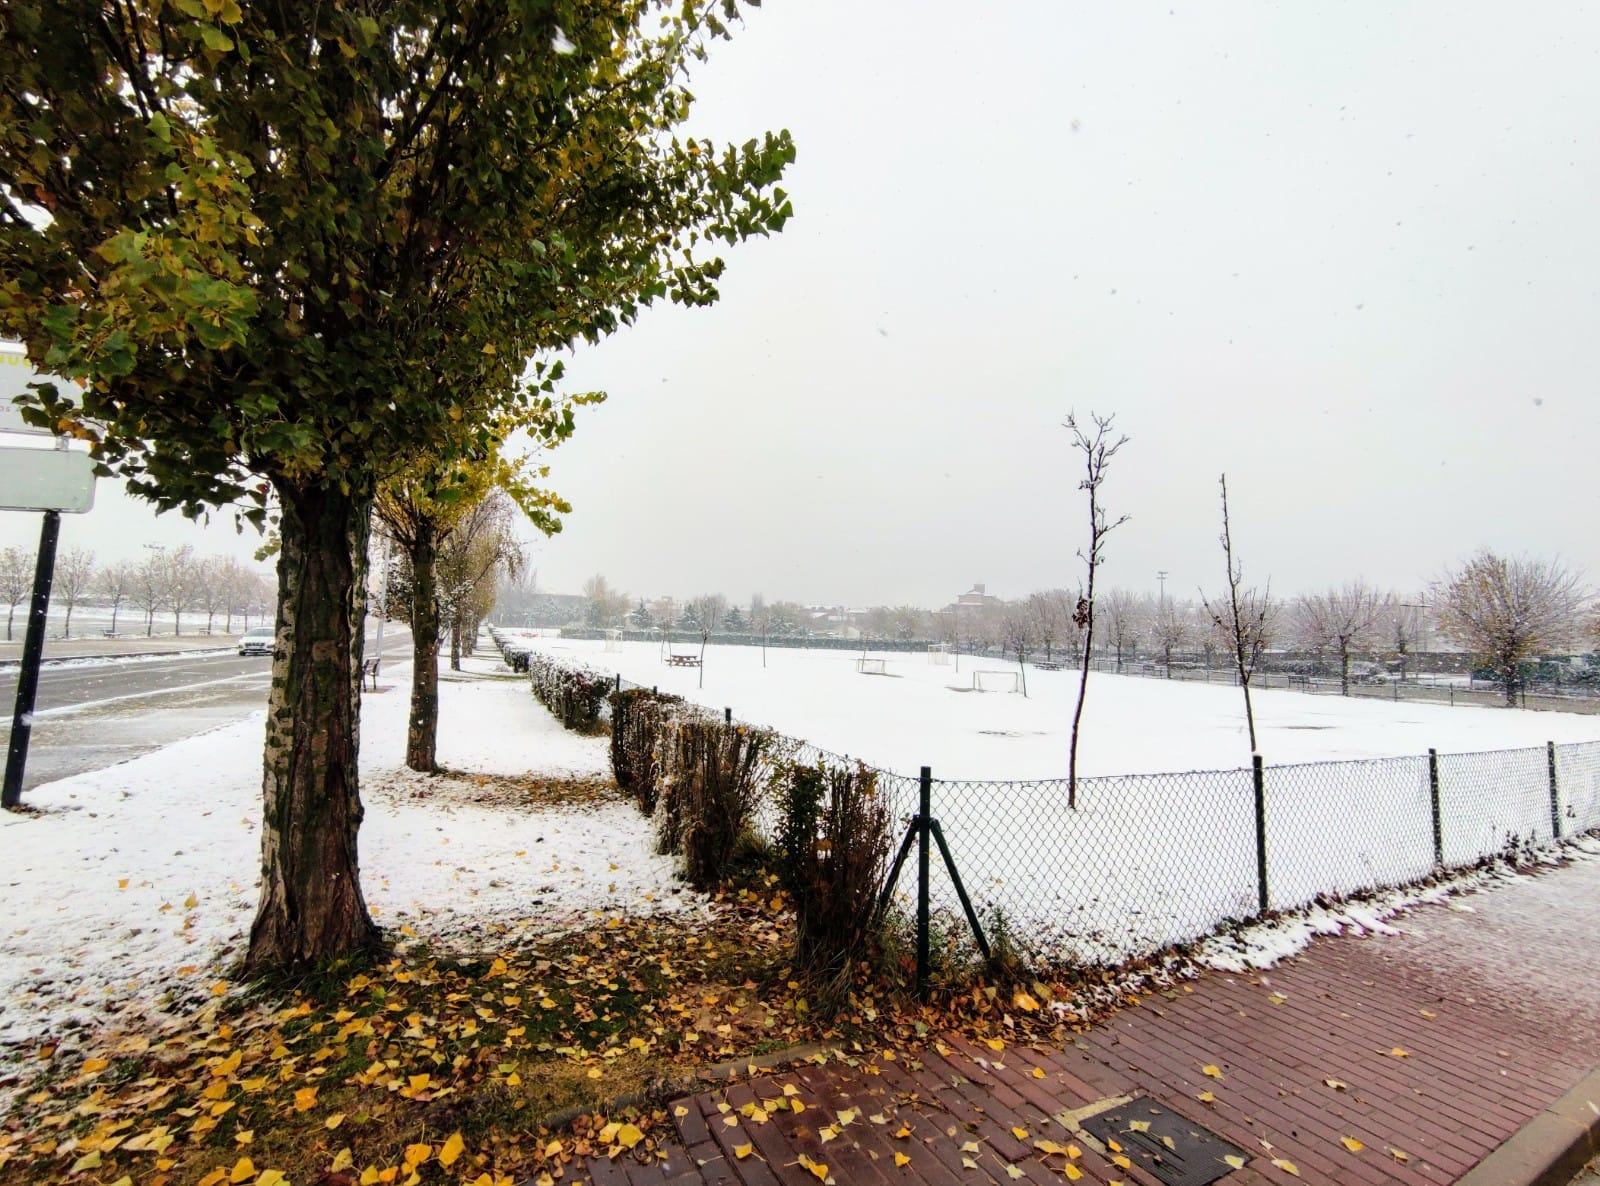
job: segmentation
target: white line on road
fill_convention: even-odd
[[[261,680],[270,679],[270,671],[254,673],[248,673],[169,688],[162,688],[110,697],[54,708],[34,711],[33,718],[37,720],[61,717],[119,702],[175,694],[218,685],[250,680]]]

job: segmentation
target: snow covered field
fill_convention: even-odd
[[[243,949],[257,901],[263,719],[251,718],[108,769],[44,785],[25,797],[37,814],[0,813],[1,887],[7,911],[0,929],[0,1078],[8,1045],[50,1033],[163,1010],[206,993]],[[696,900],[673,879],[670,860],[654,856],[648,821],[627,804],[545,809],[488,806],[430,791],[431,780],[402,769],[409,664],[385,670],[393,689],[364,698],[362,740],[363,792],[367,813],[360,836],[363,889],[377,921],[444,945],[487,932],[558,929],[600,914],[692,909]],[[461,681],[444,673],[440,686],[439,760],[451,770],[505,776],[607,777],[607,740],[568,734],[532,700],[524,679]],[[468,659],[465,665],[486,672],[494,663]]]
[[[1029,671],[1029,695],[972,691],[972,671],[1015,671],[1014,665],[963,656],[959,667],[934,664],[926,654],[882,653],[884,675],[857,673],[858,652],[768,648],[764,669],[759,648],[708,647],[702,691],[698,669],[666,666],[654,644],[628,643],[609,653],[601,642],[540,638],[537,649],[673,693],[907,777],[882,780],[902,817],[915,811],[915,771],[924,764],[934,771],[932,802],[965,883],[988,927],[1002,919],[1024,950],[1057,958],[1111,960],[1204,935],[1223,920],[1250,917],[1259,910],[1255,799],[1241,695],[1237,688],[1094,673],[1084,717],[1077,808],[1067,803],[1067,738],[1079,673]],[[1275,908],[1417,880],[1433,871],[1435,854],[1427,749],[1440,750],[1440,839],[1446,866],[1461,866],[1521,843],[1553,838],[1546,741],[1557,741],[1562,835],[1600,825],[1600,718],[1583,715],[1381,701],[1263,690],[1254,695],[1259,742],[1265,761],[1268,904]],[[953,916],[958,908],[951,888],[938,878],[940,903]]]
[[[927,764],[938,779],[1057,779],[1067,774],[1067,740],[1079,672],[1028,670],[1028,695],[972,691],[973,671],[1016,672],[1016,664],[962,655],[959,665],[935,665],[925,653],[869,652],[884,662],[885,676],[856,673],[860,652],[767,648],[765,668],[760,647],[708,646],[701,689],[699,669],[667,666],[656,643],[625,642],[619,652],[606,652],[601,641],[537,638],[537,648],[718,709],[731,706],[737,719],[766,726],[878,767],[911,775]],[[1423,754],[1432,746],[1445,754],[1600,739],[1600,717],[1320,696],[1284,691],[1253,692],[1260,753],[1270,765]],[[1234,687],[1093,673],[1084,716],[1078,761],[1079,776],[1234,769],[1251,763],[1241,693]],[[680,642],[676,651],[699,651]]]

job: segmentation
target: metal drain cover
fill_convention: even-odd
[[[1143,1096],[1083,1121],[1082,1128],[1104,1143],[1115,1142],[1126,1155],[1167,1186],[1207,1186],[1234,1169],[1223,1159],[1229,1155],[1244,1159],[1244,1152],[1183,1116]]]

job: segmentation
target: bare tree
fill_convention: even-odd
[[[1144,613],[1138,597],[1129,591],[1114,588],[1101,598],[1097,608],[1104,624],[1108,643],[1115,653],[1116,670],[1120,673],[1124,668],[1124,651],[1136,655],[1143,624]]]
[[[5,598],[8,608],[6,631],[6,641],[13,641],[13,624],[15,608],[30,595],[35,559],[18,547],[8,547],[0,551],[0,597]]]
[[[1220,541],[1224,549],[1228,589],[1227,602],[1213,601],[1202,596],[1202,601],[1213,626],[1230,652],[1244,697],[1251,754],[1256,753],[1257,741],[1250,690],[1250,682],[1269,637],[1273,608],[1270,595],[1270,583],[1262,589],[1242,587],[1242,566],[1236,561],[1232,546],[1225,473],[1220,478],[1223,525]]]
[[[1069,809],[1076,809],[1076,763],[1080,728],[1087,687],[1093,642],[1096,570],[1102,564],[1105,540],[1110,531],[1128,521],[1127,514],[1111,522],[1099,500],[1099,492],[1108,463],[1130,439],[1124,435],[1111,439],[1114,416],[1101,417],[1090,412],[1092,432],[1080,426],[1072,412],[1063,423],[1072,435],[1072,448],[1084,456],[1085,474],[1078,489],[1087,491],[1090,533],[1087,551],[1080,550],[1077,555],[1085,561],[1087,572],[1084,595],[1079,598],[1072,620],[1082,631],[1080,685],[1072,722],[1069,753]]]
[[[213,633],[215,616],[219,610],[224,608],[229,602],[229,587],[227,565],[233,561],[225,561],[220,557],[213,556],[200,559],[196,564],[194,596],[196,604],[206,611],[207,621],[204,633],[208,635]]]
[[[1380,592],[1359,578],[1324,593],[1303,595],[1294,602],[1292,612],[1295,629],[1303,645],[1316,652],[1330,651],[1338,656],[1342,695],[1349,695],[1349,671],[1352,652],[1371,648],[1376,638],[1378,625],[1390,617],[1392,603],[1388,594]]]
[[[52,592],[59,597],[65,608],[63,638],[70,638],[70,625],[73,609],[89,589],[95,572],[95,562],[92,554],[83,548],[73,548],[58,557],[55,564],[52,585]]]
[[[1022,695],[1027,698],[1026,673],[1026,660],[1033,647],[1035,636],[1034,618],[1027,601],[1006,604],[1001,615],[1001,627],[1004,647],[1012,652],[1019,666],[1019,678]]]
[[[183,546],[163,553],[165,576],[163,592],[164,604],[174,614],[174,636],[181,635],[181,613],[194,607],[198,603],[202,580],[201,562],[196,558],[192,545]]]
[[[1579,574],[1554,561],[1502,557],[1485,548],[1458,569],[1448,572],[1431,586],[1441,634],[1467,649],[1500,678],[1508,706],[1515,706],[1520,680],[1519,666],[1536,655],[1573,644],[1578,639],[1589,602]]]
[[[1058,641],[1063,641],[1071,629],[1070,619],[1072,602],[1065,590],[1052,589],[1032,593],[1027,600],[1027,610],[1031,618],[1033,637],[1044,650],[1046,663],[1054,662],[1053,652]]]
[[[464,635],[475,635],[483,616],[491,609],[501,573],[515,576],[521,569],[525,551],[516,536],[517,505],[501,490],[493,490],[462,516],[439,546],[437,561],[438,604],[442,623],[450,629],[450,669],[459,671]]]
[[[148,555],[133,568],[130,598],[136,607],[144,612],[146,624],[146,637],[153,635],[154,612],[164,604],[167,574],[163,553],[156,551]]]
[[[629,599],[626,593],[612,588],[604,575],[596,574],[585,581],[581,591],[589,602],[586,612],[587,625],[594,628],[611,628],[619,625],[628,608]]]
[[[710,636],[720,625],[727,611],[727,600],[722,594],[702,594],[690,600],[684,614],[692,619],[701,637],[701,644],[699,668],[699,686],[703,688],[705,652]]]
[[[117,624],[121,604],[128,596],[135,583],[135,566],[127,560],[121,560],[101,570],[96,583],[100,593],[110,600],[112,611],[110,633],[114,635],[117,630]]]
[[[1180,650],[1193,639],[1194,615],[1192,605],[1179,603],[1161,596],[1158,601],[1150,622],[1153,640],[1162,653],[1165,677],[1170,679],[1172,656],[1174,650]]]

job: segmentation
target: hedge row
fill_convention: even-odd
[[[856,962],[873,957],[881,925],[875,909],[886,872],[893,819],[871,769],[862,765],[803,764],[792,759],[798,743],[770,731],[727,721],[678,697],[637,688],[609,693],[612,768],[618,785],[653,821],[658,851],[682,857],[686,879],[699,890],[712,888],[730,879],[737,850],[755,832],[758,813],[767,806],[774,821],[771,849],[786,888],[795,900],[797,924],[795,955],[798,967],[833,980],[847,980]],[[534,684],[561,688],[564,698],[595,694],[596,680],[609,687],[606,677],[535,655]],[[585,711],[575,716],[598,721],[600,713]],[[565,723],[563,709],[550,706]]]
[[[533,693],[569,730],[586,733],[598,732],[602,726],[602,713],[607,696],[615,685],[614,677],[591,669],[571,666],[537,653],[529,655],[528,665]]]

